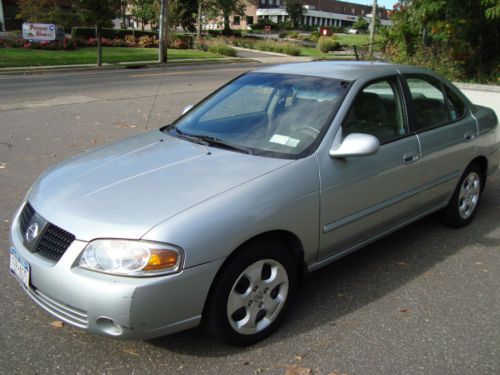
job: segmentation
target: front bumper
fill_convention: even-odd
[[[55,317],[69,324],[96,334],[131,339],[147,339],[161,336],[198,326],[203,308],[211,284],[224,259],[185,269],[176,274],[156,277],[138,278],[108,275],[82,269],[77,266],[77,261],[87,242],[75,240],[57,263],[53,262],[35,253],[32,253],[24,247],[19,227],[19,210],[13,220],[10,235],[11,244],[30,264],[30,278],[29,289],[23,288],[35,302]]]

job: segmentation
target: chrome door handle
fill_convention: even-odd
[[[415,162],[419,160],[419,155],[415,153],[411,152],[410,152],[403,154],[403,163],[406,164],[410,164]]]

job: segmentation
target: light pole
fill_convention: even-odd
[[[168,0],[161,0],[160,19],[159,41],[159,45],[158,62],[161,63],[166,63],[168,58],[167,52],[168,44]]]
[[[373,46],[375,33],[375,29],[377,13],[377,0],[373,0],[372,15],[371,20],[370,31],[369,52],[369,58],[371,59],[373,56]]]

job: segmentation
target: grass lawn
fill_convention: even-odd
[[[342,45],[352,46],[353,44],[360,48],[364,50],[368,50],[369,46],[368,47],[369,41],[369,34],[335,34],[334,36],[336,41]],[[381,51],[381,44],[374,44],[374,51]],[[378,35],[375,35],[375,42],[381,42],[382,37]]]
[[[36,66],[59,65],[84,64],[92,64],[96,63],[97,47],[89,47],[87,48],[80,48],[74,51],[58,51],[38,50],[19,48],[0,48],[0,68],[13,67]],[[103,63],[135,62],[140,61],[155,61],[158,56],[158,50],[155,48],[137,48],[115,47],[103,47]],[[168,49],[168,59],[204,59],[221,58],[222,56],[210,53],[194,50],[188,50]]]

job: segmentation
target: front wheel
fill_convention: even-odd
[[[225,264],[214,284],[204,314],[204,324],[210,334],[216,338],[234,345],[250,345],[267,337],[278,325],[282,319],[291,300],[295,293],[297,278],[296,265],[285,247],[278,243],[270,241],[255,243],[245,247]]]
[[[479,204],[483,188],[484,178],[482,170],[478,165],[473,163],[469,165],[461,178],[447,207],[440,212],[440,219],[446,224],[455,227],[462,227],[470,223],[472,220]]]

